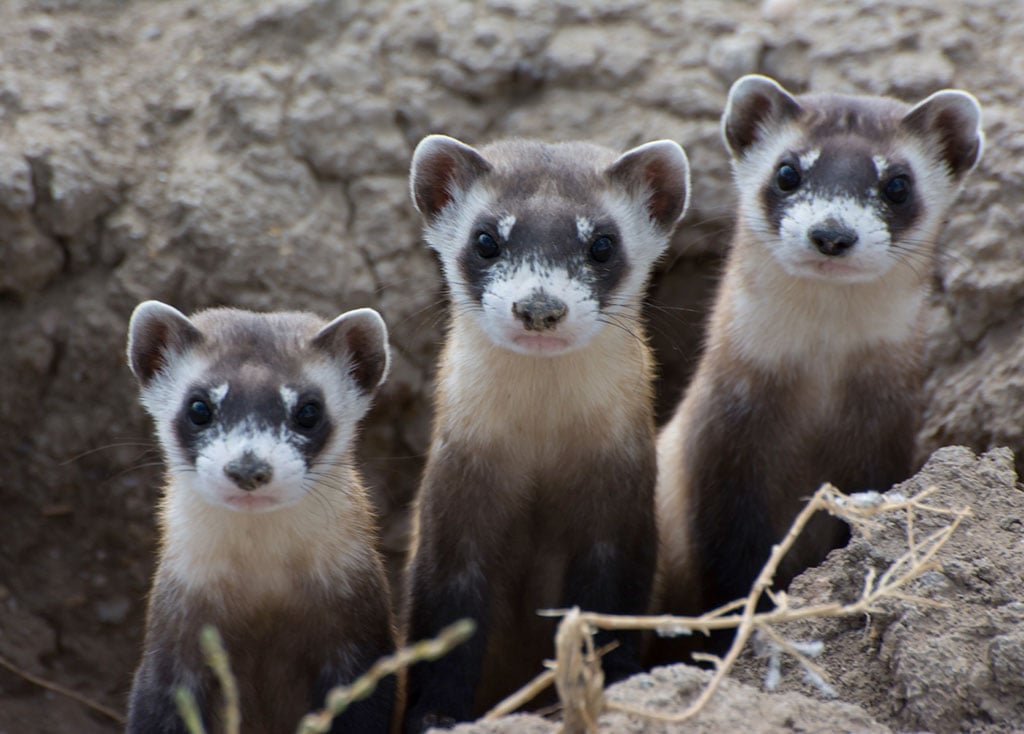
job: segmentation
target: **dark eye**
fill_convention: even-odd
[[[908,199],[911,192],[911,186],[910,182],[906,176],[895,176],[884,186],[883,193],[888,200],[894,204],[904,204]]]
[[[494,238],[489,234],[485,232],[481,232],[476,236],[475,247],[477,253],[481,258],[490,259],[497,257],[500,253],[500,247]]]
[[[788,192],[795,190],[801,183],[801,176],[798,170],[793,166],[789,164],[783,164],[778,170],[776,177],[776,184],[781,191]]]
[[[209,424],[212,420],[213,414],[212,410],[207,402],[201,399],[197,399],[190,402],[187,413],[188,418],[191,423],[197,426],[201,426]]]
[[[614,244],[611,238],[607,236],[600,236],[593,241],[590,248],[590,256],[595,262],[604,263],[608,261],[614,252]]]
[[[294,417],[298,426],[305,429],[310,429],[314,428],[319,424],[322,412],[320,405],[315,402],[307,402],[298,408]]]

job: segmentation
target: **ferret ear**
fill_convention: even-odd
[[[473,148],[453,138],[442,135],[429,135],[420,141],[413,154],[410,173],[410,188],[413,201],[418,211],[429,221],[434,220],[459,191],[464,191],[480,176],[492,169],[489,163]]]
[[[745,76],[736,81],[731,87],[722,120],[723,139],[733,158],[738,159],[744,155],[750,146],[757,142],[764,131],[778,124],[795,119],[801,111],[801,107],[795,98],[774,80],[768,77],[754,74]]]
[[[203,335],[186,316],[178,310],[159,301],[150,300],[140,303],[134,310],[129,321],[127,352],[129,367],[141,385],[145,387],[168,363],[170,354],[182,354],[202,341]]]
[[[628,151],[619,157],[607,170],[608,177],[638,197],[645,197],[647,211],[652,220],[662,229],[670,231],[684,215],[688,205],[690,186],[689,167],[686,155],[681,146],[671,140],[660,140],[645,144]]]
[[[378,312],[369,308],[361,308],[344,313],[322,328],[312,340],[312,345],[334,359],[347,361],[350,365],[350,374],[360,388],[367,392],[372,392],[384,382],[389,371],[390,359],[387,327]]]
[[[980,160],[984,142],[984,137],[981,125],[981,108],[975,96],[960,90],[943,90],[933,94],[912,108],[901,121],[902,126],[909,131],[939,145],[937,149],[942,159],[947,165],[953,178],[959,182]]]

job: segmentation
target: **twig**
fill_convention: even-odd
[[[583,619],[578,608],[573,608],[558,626],[555,641],[556,655],[555,686],[563,706],[563,719],[561,732],[565,734],[596,734],[598,718],[602,712],[604,675],[593,642],[593,630]]]
[[[120,713],[83,695],[57,684],[37,676],[20,668],[0,655],[0,665],[14,674],[35,685],[74,700],[83,705],[108,717],[123,726],[126,722],[125,717]]]
[[[342,713],[349,705],[370,695],[383,677],[395,673],[417,662],[435,660],[466,640],[475,632],[476,624],[472,619],[462,619],[443,629],[435,638],[415,643],[377,661],[366,673],[349,685],[335,687],[327,693],[326,707],[322,711],[305,715],[298,726],[298,734],[322,734],[330,729],[334,717]]]

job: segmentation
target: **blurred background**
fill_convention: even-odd
[[[692,205],[651,285],[650,332],[660,360],[659,416],[672,408],[699,353],[701,326],[729,237],[733,195],[718,122],[730,84],[745,72],[770,74],[792,90],[888,94],[913,102],[944,86],[968,88],[984,104],[987,150],[946,226],[930,313],[928,407],[920,437],[921,459],[941,444],[1024,447],[1024,118],[1024,2],[937,0],[618,1],[348,2],[322,0],[9,0],[0,5],[0,657],[122,711],[140,648],[145,598],[157,544],[152,515],[160,490],[160,458],[123,357],[128,316],[139,300],[159,298],[187,312],[207,306],[312,310],[327,318],[359,305],[379,308],[390,328],[395,368],[364,428],[359,455],[381,513],[383,544],[397,570],[407,533],[407,510],[429,441],[431,377],[446,318],[439,272],[406,191],[411,150],[423,135],[440,131],[476,145],[499,137],[588,138],[621,150],[658,137],[678,140],[691,158]],[[117,724],[0,668],[0,732],[117,732]]]

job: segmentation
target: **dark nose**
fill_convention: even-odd
[[[841,256],[854,246],[858,240],[857,232],[841,227],[827,228],[817,228],[810,231],[809,236],[810,240],[821,253],[828,256]]]
[[[247,451],[242,456],[231,461],[224,466],[224,472],[241,490],[252,491],[268,483],[272,477],[272,467],[265,461],[257,457],[251,452]]]
[[[526,330],[542,331],[552,329],[565,318],[568,310],[567,305],[560,300],[544,293],[538,292],[523,300],[512,303],[512,311],[515,316],[522,321]]]

